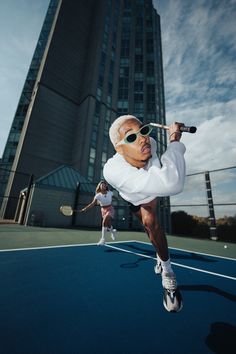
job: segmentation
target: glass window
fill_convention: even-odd
[[[119,88],[127,88],[129,83],[129,79],[125,77],[126,78],[120,78],[119,81]]]
[[[118,101],[117,104],[118,109],[128,109],[128,101],[124,100],[120,101]]]
[[[89,163],[88,170],[88,180],[91,180],[89,181],[93,180],[94,174],[94,166],[90,164]]]
[[[155,112],[155,102],[147,102],[147,111],[150,112]]]
[[[147,114],[147,120],[151,122],[155,122],[155,119],[156,117],[154,113],[151,113]]]
[[[107,160],[107,152],[103,152],[102,155],[102,162],[104,162],[104,164]]]
[[[138,112],[139,112],[143,111],[144,107],[144,106],[143,102],[135,102],[134,105],[134,110]]]
[[[9,138],[9,140],[7,141],[12,142],[18,142],[20,137],[20,133],[10,133]]]
[[[155,77],[147,77],[146,80],[147,84],[154,84],[155,82]]]
[[[129,66],[129,59],[125,58],[121,58],[120,62],[120,66],[123,67]]]
[[[135,73],[134,76],[135,80],[139,80],[139,81],[143,80],[143,73],[141,72],[137,73]]]
[[[128,99],[128,95],[129,93],[128,88],[120,88],[118,91],[118,99]]]
[[[147,39],[146,46],[147,53],[152,53],[154,50],[153,39]]]
[[[107,104],[110,105],[111,103],[111,96],[109,94],[107,97]]]
[[[148,61],[146,65],[147,72],[147,76],[153,76],[154,74],[154,63],[150,61]]]
[[[97,97],[100,101],[102,95],[102,91],[98,86],[97,91]]]
[[[143,92],[143,81],[134,81],[134,91],[137,92]]]
[[[139,101],[143,101],[143,94],[139,93],[138,94],[134,94],[134,98],[135,102]]]
[[[96,151],[95,148],[90,148],[90,152],[89,161],[92,165],[94,163],[96,155]]]
[[[129,77],[129,68],[123,68],[124,72],[124,76],[127,77]]]

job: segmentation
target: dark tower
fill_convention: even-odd
[[[1,175],[2,193],[6,196],[2,201],[1,216],[7,218],[14,218],[18,195],[21,190],[27,186],[27,180],[25,174],[32,175],[36,178],[43,176],[61,165],[69,165],[76,169],[92,183],[100,180],[104,163],[114,152],[108,136],[109,127],[112,121],[120,115],[128,113],[135,115],[145,122],[159,122],[165,125],[165,116],[160,19],[150,0],[88,0],[84,1],[70,0],[51,0],[49,7],[27,77],[6,146],[1,165]],[[169,218],[169,198],[164,198],[161,203],[165,205],[159,215],[168,232]],[[154,133],[158,143],[158,154],[162,154],[166,146],[166,132],[161,130]]]

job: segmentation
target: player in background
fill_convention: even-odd
[[[98,243],[98,245],[104,245],[106,241],[106,232],[110,232],[112,240],[115,240],[116,234],[117,229],[113,229],[112,222],[113,217],[114,219],[114,209],[112,205],[112,201],[113,193],[109,188],[108,184],[103,180],[98,183],[98,184],[96,188],[96,193],[92,202],[79,211],[84,212],[85,212],[91,208],[98,204],[101,206],[102,224],[102,234],[101,238]]]

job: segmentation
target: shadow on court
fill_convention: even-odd
[[[197,291],[213,293],[218,294],[216,295],[222,296],[231,301],[236,302],[236,296],[228,292],[222,290],[216,287],[203,284],[204,285],[198,284],[200,285],[180,285],[179,288],[182,291]]]
[[[208,347],[214,352],[212,353],[223,354],[231,354],[235,352],[235,345],[236,331],[236,327],[230,324],[221,322],[216,322],[211,324],[210,331],[209,335],[207,337],[205,342]]]
[[[215,259],[210,259],[209,257],[191,252],[186,252],[186,254],[182,253],[184,252],[179,253],[172,250],[170,250],[171,261],[172,260],[194,260],[202,262],[210,263],[214,263],[218,261]],[[150,257],[156,258],[156,252],[153,250],[151,250],[143,246],[129,245],[131,244],[127,245],[127,249],[132,250],[132,251],[141,253]]]

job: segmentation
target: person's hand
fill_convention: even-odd
[[[82,208],[81,210],[80,208],[80,212],[86,212],[86,208]]]
[[[182,132],[181,134],[180,127],[183,124],[181,123],[176,122],[172,123],[169,127],[169,138],[170,142],[177,141],[179,141],[181,138]]]

